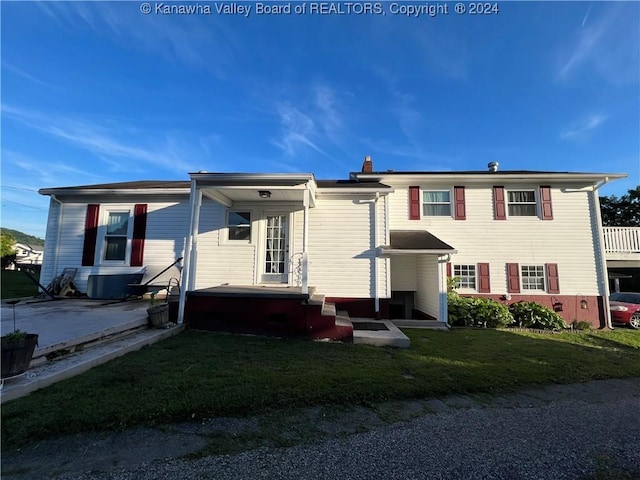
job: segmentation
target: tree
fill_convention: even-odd
[[[2,233],[0,236],[0,248],[1,266],[3,270],[5,268],[15,260],[16,256],[15,241],[14,237],[10,234],[6,233]]]
[[[600,197],[600,201],[603,226],[640,226],[640,184],[634,189],[629,189],[627,193],[619,198],[615,196],[606,196]]]
[[[11,234],[7,233],[2,233],[0,236],[0,257],[4,257],[15,254],[15,238]]]

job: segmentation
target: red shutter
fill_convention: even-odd
[[[559,284],[559,280],[557,264],[553,263],[545,264],[547,276],[547,292],[550,294],[560,294]]]
[[[420,220],[420,188],[417,186],[409,186],[409,220]]]
[[[144,245],[146,232],[147,210],[147,204],[136,204],[134,207],[134,219],[131,258],[130,266],[143,266],[144,250]]]
[[[490,293],[491,290],[490,285],[490,272],[488,263],[478,263],[477,267],[478,271],[478,293]]]
[[[452,278],[452,264],[449,262],[447,262],[446,265],[446,274],[448,278]]]
[[[465,188],[462,186],[455,186],[454,189],[455,216],[455,220],[466,220],[465,192]]]
[[[542,212],[542,220],[553,220],[553,215],[551,193],[551,188],[548,186],[541,186],[540,189],[541,200]]]
[[[506,263],[507,273],[507,277],[508,281],[507,290],[510,293],[520,293],[519,267],[518,263]]]
[[[498,186],[494,186],[493,189],[494,215],[494,220],[506,220],[505,196],[504,187]]]
[[[82,257],[82,266],[93,266],[95,261],[95,254],[97,238],[100,206],[97,204],[89,204],[87,208],[85,224],[85,229],[83,250]]]

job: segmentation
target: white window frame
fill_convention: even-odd
[[[453,211],[453,204],[452,199],[453,197],[451,189],[442,188],[444,189],[421,189],[421,218],[441,218],[452,217]],[[427,214],[425,211],[425,205],[449,205],[449,213],[445,215],[437,215]],[[449,202],[425,202],[425,193],[440,193],[442,192],[447,192],[449,196]]]
[[[472,291],[478,291],[478,270],[476,264],[453,264],[453,277],[458,279],[457,285],[459,289],[463,290]],[[473,286],[463,285],[461,279],[466,277],[469,278],[473,278]],[[473,275],[466,275],[462,273],[464,269],[473,269]]]
[[[546,272],[545,265],[541,264],[520,264],[520,275],[521,291],[534,292],[547,292],[547,285],[548,281],[546,277]],[[528,269],[535,269],[536,272],[541,271],[541,275],[537,275],[533,278],[542,279],[542,288],[529,288],[525,287],[525,277],[524,272],[525,268]],[[529,275],[527,278],[531,278]]]
[[[539,201],[540,195],[538,189],[534,188],[512,188],[506,190],[505,198],[506,206],[506,210],[507,218],[539,218]],[[535,210],[533,215],[511,215],[509,207],[512,205],[534,205]],[[534,198],[534,202],[511,202],[509,198],[509,194],[513,192],[533,192]]]
[[[98,233],[98,240],[100,243],[100,265],[129,265],[130,263],[133,229],[133,208],[128,206],[117,206],[112,207],[105,207]],[[107,245],[106,236],[107,238],[107,229],[110,213],[128,213],[128,218],[124,260],[106,260],[105,258]]]
[[[238,208],[226,209],[224,215],[224,226],[220,243],[227,245],[245,245],[252,244],[255,233],[256,219],[254,209],[240,207]],[[230,225],[229,220],[231,213],[247,213],[250,215],[249,224],[250,233],[248,239],[232,239],[228,236],[230,232],[229,227],[237,225]]]

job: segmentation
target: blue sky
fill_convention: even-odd
[[[210,5],[212,14],[164,15],[153,10],[148,16],[141,13],[142,2],[6,2],[1,2],[2,225],[44,237],[48,200],[35,192],[40,188],[147,179],[187,179],[188,171],[313,172],[317,178],[346,178],[349,171],[358,170],[365,155],[372,155],[375,170],[484,170],[489,161],[499,161],[502,169],[626,172],[630,178],[603,187],[602,194],[620,195],[640,183],[640,2],[499,2],[497,15],[456,15],[453,2],[447,2],[448,14],[413,17],[391,12],[391,2],[383,2],[381,15],[350,14],[258,15],[252,2],[237,2],[254,8],[249,16],[216,14],[215,2],[163,2],[167,5]],[[397,2],[401,6],[426,4],[422,2]]]

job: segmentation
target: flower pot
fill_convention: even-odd
[[[167,303],[153,306],[147,309],[149,321],[150,325],[155,328],[164,328],[169,321],[169,307]]]
[[[16,376],[22,374],[27,371],[31,362],[35,348],[38,343],[38,334],[27,334],[23,337],[10,339],[3,337],[1,340],[1,378],[6,378]]]

